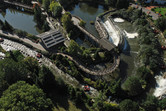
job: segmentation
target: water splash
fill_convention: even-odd
[[[157,84],[154,92],[154,96],[159,97],[160,97],[165,94],[166,94],[166,78],[163,77],[162,74],[160,75],[155,76],[155,77]]]

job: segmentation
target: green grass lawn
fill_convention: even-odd
[[[166,8],[160,8],[158,7],[154,9],[154,11],[159,13],[164,16],[166,16]]]

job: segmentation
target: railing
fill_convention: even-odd
[[[94,75],[100,75],[101,76],[109,74],[116,70],[117,66],[118,67],[120,63],[120,57],[119,56],[115,56],[114,58],[114,62],[112,66],[110,67],[112,68],[108,68],[103,70],[96,70],[90,69],[84,66],[80,61],[75,58],[74,58],[71,56],[67,54],[63,53],[56,53],[63,56],[64,57],[66,57],[75,63],[77,67],[78,67],[83,71],[89,74]]]
[[[7,0],[4,0],[5,3],[13,5],[18,6],[29,9],[31,9],[32,11],[33,7],[23,4],[16,2],[11,2]]]

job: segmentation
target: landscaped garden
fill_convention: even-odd
[[[153,12],[163,15],[161,16],[166,16],[166,7],[155,7],[157,8],[153,8],[152,11],[155,11]]]

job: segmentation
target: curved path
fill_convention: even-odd
[[[63,56],[64,57],[66,57],[75,63],[77,66],[78,67],[83,71],[89,74],[94,75],[101,76],[109,74],[113,72],[114,70],[115,72],[115,69],[119,66],[120,60],[119,56],[114,58],[114,62],[112,66],[109,68],[102,70],[91,70],[86,67],[79,61],[78,61],[69,55],[62,53],[56,53]]]
[[[41,61],[40,65],[44,64],[45,65],[50,68],[50,69],[56,77],[62,77],[64,81],[73,86],[82,88],[83,84],[79,83],[79,81],[78,81],[73,77],[59,69],[53,62],[52,64],[52,61],[44,56],[41,58],[37,58],[36,56],[37,52],[19,43],[11,41],[12,40],[4,39],[4,42],[1,42],[0,45],[6,50],[10,49],[13,50],[19,50],[25,57],[30,56],[35,58],[40,61]],[[92,87],[91,86],[91,91],[90,89],[91,94],[90,95],[94,97],[97,95],[99,95],[98,91]]]

